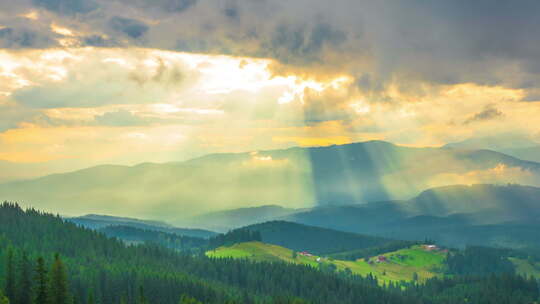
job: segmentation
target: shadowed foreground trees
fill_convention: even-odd
[[[281,263],[256,262],[247,260],[209,258],[203,255],[183,254],[162,247],[149,245],[129,246],[115,239],[110,239],[102,234],[64,222],[61,218],[30,209],[25,211],[14,204],[4,203],[0,208],[0,275],[4,294],[9,294],[10,304],[21,304],[29,298],[22,295],[28,291],[29,297],[37,304],[117,304],[199,304],[297,304],[306,303],[321,304],[334,303],[353,304],[360,303],[411,304],[460,304],[465,302],[484,304],[510,304],[533,303],[539,301],[538,284],[536,280],[523,278],[514,274],[495,274],[487,276],[456,276],[449,278],[428,280],[425,284],[390,284],[382,288],[372,276],[362,277],[339,271],[322,271],[306,266]],[[0,296],[0,304],[7,301]]]
[[[2,290],[0,290],[0,304],[9,304],[9,302],[8,298],[4,296]]]

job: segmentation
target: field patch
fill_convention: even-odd
[[[260,242],[247,242],[233,245],[220,247],[206,253],[209,257],[222,258],[246,258],[258,261],[276,262],[281,261],[291,263],[307,265],[318,268],[322,266],[328,266],[333,265],[338,271],[349,271],[352,273],[364,276],[371,274],[377,277],[381,284],[392,282],[420,280],[420,282],[438,275],[442,272],[446,253],[441,251],[429,251],[420,246],[416,246],[391,252],[367,259],[360,259],[356,261],[350,261],[338,260],[299,252],[295,253],[291,250],[280,246],[267,244]]]

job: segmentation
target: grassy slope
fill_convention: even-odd
[[[432,277],[442,270],[445,254],[438,252],[430,252],[426,251],[419,246],[413,246],[413,247],[384,254],[387,258],[389,262],[375,263],[369,264],[366,260],[362,259],[355,261],[333,261],[339,267],[349,267],[355,273],[364,275],[371,273],[379,278],[381,282],[398,281],[409,281],[413,280],[414,273],[417,273],[419,280],[422,281]]]
[[[363,259],[355,261],[331,260],[323,259],[323,263],[333,263],[340,271],[349,268],[354,274],[366,275],[370,273],[378,277],[379,281],[383,283],[402,280],[411,281],[415,272],[417,273],[420,281],[437,275],[437,269],[441,269],[445,254],[438,252],[428,252],[417,246],[385,254],[389,262],[370,264]],[[292,259],[293,251],[280,246],[266,244],[259,242],[239,243],[229,247],[220,247],[213,251],[206,252],[208,256],[220,258],[228,257],[237,258],[248,258],[263,261],[282,261],[309,265],[314,267],[318,267],[317,257],[306,257],[298,254],[296,259]]]
[[[244,243],[240,243],[229,247],[220,247],[215,250],[206,252],[209,257],[224,258],[228,257],[237,258],[248,258],[260,261],[274,262],[279,261],[283,261],[292,263],[305,264],[317,267],[316,257],[308,257],[297,255],[296,259],[292,259],[293,251],[291,250],[280,246],[256,242],[248,242]]]
[[[516,272],[519,274],[529,276],[533,276],[537,278],[540,278],[540,263],[532,264],[528,261],[523,259],[513,258],[509,258],[516,267]]]

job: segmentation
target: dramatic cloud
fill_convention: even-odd
[[[494,105],[487,105],[481,112],[477,113],[471,117],[464,121],[464,124],[469,124],[474,122],[490,120],[496,119],[504,116],[504,114],[493,106]]]
[[[144,35],[148,30],[148,26],[144,23],[140,21],[134,19],[126,18],[116,16],[110,19],[110,24],[111,28],[116,31],[121,32],[125,34],[134,39],[137,39]]]
[[[93,0],[32,0],[32,3],[37,6],[60,14],[70,15],[79,14],[86,14],[92,12],[98,8],[98,4]]]
[[[21,0],[0,2],[0,139],[0,159],[22,162],[80,158],[82,163],[125,161],[131,163],[157,158],[166,161],[207,153],[266,149],[299,145],[320,145],[378,139],[414,146],[437,146],[470,138],[505,133],[529,136],[540,134],[538,97],[540,93],[540,32],[540,2],[533,0],[515,2],[486,0],[427,1],[415,0],[346,0],[335,2],[316,0],[275,1],[259,0]]]
[[[48,39],[60,46],[67,41],[51,34],[50,24],[52,20],[73,29],[78,33],[73,38],[80,45],[105,46],[134,44],[152,48],[211,53],[223,53],[244,56],[269,57],[290,65],[345,72],[357,77],[359,88],[370,91],[386,89],[391,84],[405,89],[419,83],[452,84],[471,82],[483,85],[499,85],[530,90],[538,89],[540,41],[531,38],[538,34],[540,26],[537,16],[540,2],[528,0],[517,3],[484,0],[474,1],[382,1],[343,1],[331,4],[323,1],[296,0],[285,3],[247,0],[225,1],[167,0],[152,1],[142,0],[132,1],[34,0],[21,2],[8,9],[22,16],[36,9],[47,11],[26,23],[40,25],[31,31],[13,21],[13,14],[0,16],[0,23],[6,26],[4,48],[43,47]],[[129,40],[119,39],[118,35],[125,35]]]
[[[88,108],[113,104],[134,104],[157,103],[161,101],[171,92],[183,88],[184,82],[181,62],[170,62],[166,66],[159,57],[150,57],[144,62],[139,62],[137,55],[130,58],[121,58],[107,57],[107,52],[97,55],[89,55],[88,51],[81,57],[75,55],[63,61],[61,65],[51,68],[60,73],[55,77],[41,80],[36,84],[36,79],[32,79],[33,85],[29,85],[13,92],[13,99],[22,105],[33,108],[72,108],[81,107]]]
[[[0,97],[0,132],[17,127],[18,124],[25,120],[30,119],[36,114],[32,111],[29,111],[17,105],[11,104],[2,103],[2,99]]]
[[[120,110],[113,112],[109,112],[99,115],[95,117],[95,121],[98,125],[107,126],[127,126],[142,125],[146,125],[150,122],[138,116],[137,116],[130,112],[125,110]]]
[[[538,89],[540,66],[540,41],[531,38],[538,34],[540,26],[537,16],[540,6],[539,1],[527,0],[518,2],[481,0],[436,1],[359,1],[347,0],[332,4],[322,1],[300,0],[284,2],[243,0],[231,1],[162,0],[157,1],[95,0],[35,0],[20,2],[5,10],[12,14],[0,15],[0,24],[4,25],[3,44],[5,48],[42,47],[48,43],[47,39],[59,46],[66,45],[66,40],[51,33],[50,23],[54,21],[76,31],[72,43],[80,45],[105,46],[117,45],[124,46],[136,45],[160,49],[274,58],[281,62],[306,69],[330,70],[348,73],[357,78],[359,87],[365,90],[382,90],[393,84],[403,88],[422,83],[444,84],[473,83],[481,85],[500,85],[532,91]],[[13,20],[26,19],[26,24],[32,24],[32,30]],[[31,11],[43,12],[34,18],[26,18]],[[120,39],[119,34],[131,39]]]

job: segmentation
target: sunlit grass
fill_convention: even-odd
[[[530,262],[524,259],[513,258],[509,258],[511,262],[515,265],[516,269],[516,273],[526,276],[532,276],[538,278],[540,278],[540,262]]]
[[[320,262],[317,261],[318,256],[304,256],[299,254],[293,259],[293,251],[284,247],[257,242],[246,242],[218,248],[207,252],[207,256],[217,258],[246,258],[258,261],[274,262],[280,261],[297,264],[308,265],[312,267],[318,268],[320,263],[335,265],[337,270],[342,271],[348,268],[352,273],[364,276],[371,274],[377,277],[380,284],[387,284],[390,282],[409,281],[413,281],[416,272],[418,281],[422,282],[428,279],[439,275],[444,263],[445,253],[434,251],[426,251],[422,247],[417,246],[388,253],[383,255],[388,258],[388,262],[376,263],[371,264],[363,259],[355,261],[349,261],[329,259],[322,257]]]

